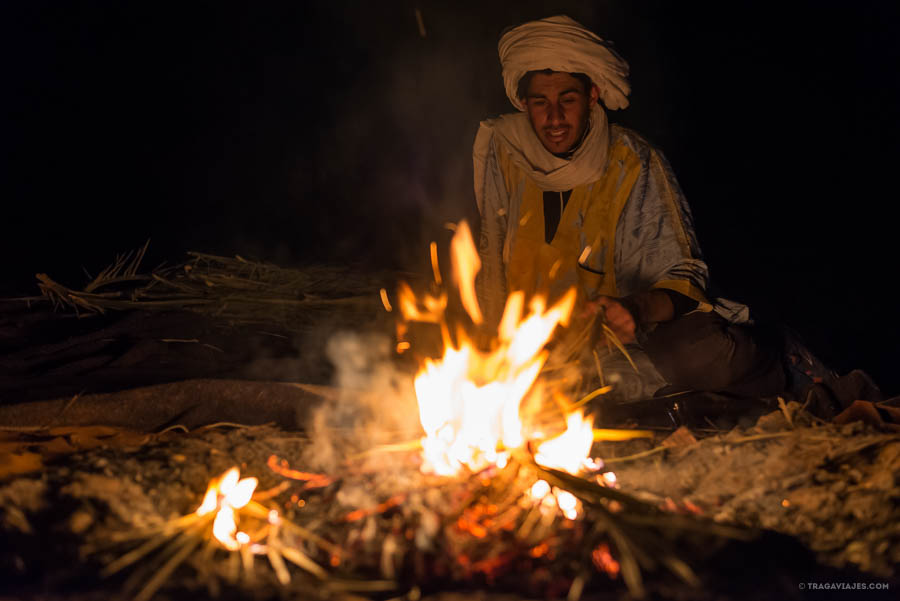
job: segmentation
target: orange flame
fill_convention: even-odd
[[[451,253],[454,278],[459,290],[461,301],[465,309],[474,323],[479,324],[483,322],[483,317],[477,299],[475,291],[475,278],[481,267],[481,262],[479,258],[467,223],[463,221],[459,225],[451,241]]]
[[[426,434],[422,442],[425,453],[425,470],[443,475],[454,475],[464,465],[475,471],[504,460],[504,449],[517,448],[523,444],[522,422],[519,413],[521,402],[535,382],[548,354],[543,349],[557,324],[567,320],[574,304],[575,294],[572,290],[558,303],[546,311],[543,299],[537,298],[532,302],[530,315],[522,318],[524,296],[521,292],[511,295],[504,313],[495,347],[492,351],[482,352],[461,335],[458,348],[448,342],[442,359],[438,361],[426,360],[415,381],[421,423]]]
[[[532,388],[548,356],[545,346],[558,325],[567,325],[577,294],[572,288],[554,305],[548,308],[544,297],[536,295],[527,306],[524,292],[514,292],[508,297],[495,339],[488,350],[480,350],[460,329],[455,342],[451,340],[445,318],[447,295],[424,295],[419,301],[408,285],[402,284],[398,291],[398,304],[405,319],[439,324],[444,335],[445,349],[441,360],[426,359],[414,382],[421,423],[426,435],[422,441],[424,452],[424,471],[441,475],[454,475],[465,466],[475,472],[491,465],[504,465],[508,458],[508,450],[523,446],[524,438],[519,406]],[[475,325],[484,323],[475,292],[475,278],[480,268],[480,261],[468,226],[461,222],[450,244],[453,273],[463,307]],[[574,462],[580,462],[589,449],[590,444]]]
[[[253,477],[241,479],[238,467],[233,467],[209,484],[207,491],[201,504],[195,512],[199,517],[217,511],[213,523],[213,536],[225,547],[230,550],[236,550],[251,539],[246,533],[239,532],[237,528],[236,511],[249,503],[258,483],[257,478]]]

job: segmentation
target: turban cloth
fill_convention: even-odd
[[[602,39],[566,15],[560,15],[523,24],[508,31],[501,37],[498,47],[505,87],[509,99],[517,109],[524,111],[526,105],[518,98],[517,90],[520,79],[529,71],[548,69],[571,73],[584,73],[598,86],[602,102],[608,109],[615,110],[627,107],[630,87],[627,77],[629,70],[628,64]]]

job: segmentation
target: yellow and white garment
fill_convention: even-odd
[[[480,190],[476,193],[481,219],[479,246],[482,268],[479,280],[480,300],[487,316],[498,320],[507,293],[515,289],[558,296],[574,284],[586,299],[602,295],[621,297],[652,288],[669,288],[700,302],[701,311],[712,309],[705,295],[709,273],[697,242],[688,205],[664,157],[632,131],[615,126],[608,129],[609,151],[603,174],[599,178],[574,186],[554,237],[549,244],[544,237],[543,190],[523,167],[517,163],[504,137],[488,121],[478,135],[489,135],[488,151],[484,154]]]

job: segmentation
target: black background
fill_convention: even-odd
[[[727,296],[749,303],[761,318],[789,322],[841,373],[857,366],[871,373],[887,393],[900,394],[900,342],[895,307],[898,100],[897,11],[880,2],[510,2],[406,2],[223,3],[219,2],[4,2],[2,9],[2,226],[3,294],[35,293],[33,274],[40,271],[76,287],[120,253],[152,239],[148,263],[179,262],[188,250],[245,255],[290,266],[313,262],[352,263],[361,268],[421,268],[427,260],[427,241],[445,238],[442,223],[475,214],[471,186],[471,145],[480,119],[512,110],[503,92],[495,43],[505,26],[564,12],[612,41],[632,66],[632,105],[609,118],[637,130],[666,153],[692,205],[698,235],[714,280]],[[421,10],[427,35],[420,36],[414,9]]]

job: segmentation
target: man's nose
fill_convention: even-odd
[[[562,107],[559,103],[551,103],[549,111],[548,119],[552,126],[560,123],[564,121],[564,115]]]

